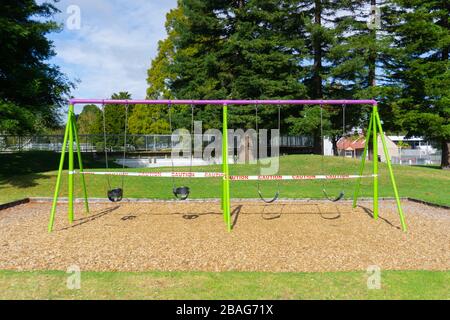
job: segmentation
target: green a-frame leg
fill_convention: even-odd
[[[373,152],[373,207],[373,215],[375,220],[377,220],[379,216],[378,169],[378,131],[380,136],[391,182],[393,188],[401,225],[402,230],[406,232],[407,228],[395,178],[393,171],[390,157],[388,151],[385,135],[383,131],[381,121],[378,110],[378,106],[374,104],[370,119],[366,137],[365,146],[362,156],[362,160],[359,175],[362,176],[365,166],[366,159],[368,152],[369,142],[372,134]],[[353,204],[354,209],[357,205],[357,200],[359,196],[361,183],[361,177],[357,181],[354,195]]]
[[[222,171],[224,175],[222,182],[222,207],[224,219],[225,223],[226,223],[228,232],[231,232],[232,226],[231,220],[230,189],[229,171],[228,148],[228,119],[227,121],[228,113],[228,108],[227,104],[223,104],[223,112],[222,147]]]
[[[74,111],[74,107],[71,103],[69,107],[68,117],[63,142],[59,167],[53,200],[49,223],[48,226],[48,231],[52,232],[53,228],[59,194],[61,182],[64,166],[67,147],[67,142],[69,151],[68,160],[68,205],[68,218],[70,223],[73,223],[74,219],[74,177],[75,173],[74,168],[74,142],[76,145],[77,154],[80,173],[83,172],[83,168],[81,152],[78,132],[76,122]],[[86,213],[89,213],[89,206],[86,185],[84,175],[81,174],[82,186],[83,186],[85,209]]]

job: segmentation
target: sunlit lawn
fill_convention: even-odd
[[[364,272],[302,273],[229,272],[223,273],[197,272],[142,272],[138,273],[116,272],[81,272],[81,290],[69,290],[66,285],[69,274],[54,271],[25,272],[0,271],[0,299],[214,299],[218,300],[237,299],[450,299],[450,271],[440,272],[418,271],[385,271],[381,273],[381,289],[368,289],[367,283],[368,275]]]

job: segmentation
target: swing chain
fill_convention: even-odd
[[[172,176],[172,188],[173,186],[172,192],[176,199],[181,200],[187,200],[190,194],[190,188],[187,186],[176,187],[175,178],[176,177]],[[171,159],[172,173],[175,169],[173,158],[173,141],[172,137],[173,133],[172,110],[172,106],[169,101],[168,108],[169,106],[169,125],[171,136]],[[195,130],[194,129],[194,105],[191,105],[191,131]],[[190,173],[192,173],[192,168],[193,164],[192,153],[190,155]],[[191,151],[192,149],[192,138],[190,142],[191,144]]]
[[[273,198],[268,200],[263,197],[261,190],[260,182],[258,180],[257,183],[257,188],[258,194],[261,200],[266,203],[270,204],[278,200],[280,193],[280,183],[281,182],[277,181],[277,189],[276,193]],[[255,111],[256,133],[257,137],[256,141],[257,145],[256,151],[257,149],[257,163],[259,163],[259,135],[258,110],[258,106],[256,103]],[[281,107],[282,106],[278,105],[278,130],[280,133],[281,127]]]
[[[104,146],[105,160],[105,164],[107,171],[109,168],[109,164],[107,147],[107,143],[106,126],[106,114],[105,116],[106,110],[104,102],[102,105],[103,130]],[[108,176],[107,178],[108,190],[111,190],[111,186],[110,177]]]
[[[325,157],[324,135],[323,124],[323,106],[321,103],[320,108],[320,134],[322,151],[321,158],[321,174],[325,174],[325,169],[324,165]],[[342,200],[345,194],[343,190],[341,190],[339,194],[334,198],[330,197],[325,187],[325,182],[326,181],[322,180],[322,191],[326,199],[332,202],[336,202]],[[343,139],[345,135],[345,114],[343,114]],[[343,105],[343,113],[345,113],[345,105]],[[345,160],[344,157],[343,160]]]
[[[127,137],[128,125],[128,118],[129,106],[127,103],[125,106],[125,115],[124,134],[124,144],[123,159],[122,170],[124,173],[125,169],[126,154],[127,148],[127,141],[128,135]],[[122,176],[122,181],[121,186],[123,190],[124,187],[124,181],[125,175]]]
[[[123,193],[125,177],[125,174],[122,174],[121,183],[121,187],[112,189],[111,185],[111,181],[109,175],[107,178],[108,189],[107,194],[108,199],[112,202],[120,202],[123,198]],[[104,150],[105,154],[105,164],[107,171],[109,168],[109,164],[107,143],[106,124],[106,107],[104,103],[102,105],[103,127]],[[125,170],[126,155],[127,145],[128,117],[128,112],[129,106],[127,103],[125,106],[125,112],[124,135],[124,146],[122,164],[122,172],[126,171]]]

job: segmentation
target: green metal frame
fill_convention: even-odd
[[[231,232],[232,227],[231,218],[230,190],[229,170],[228,151],[228,106],[224,103],[223,110],[223,116],[222,149],[222,171],[224,175],[222,183],[222,207],[224,219],[225,223],[226,223],[228,232]]]
[[[373,153],[373,175],[374,173],[373,182],[373,217],[376,221],[379,216],[379,198],[378,169],[378,133],[380,136],[384,154],[386,159],[386,163],[388,167],[389,174],[395,197],[402,230],[406,232],[407,228],[403,211],[401,204],[398,190],[387,146],[385,135],[383,131],[377,105],[374,105],[370,119],[366,137],[365,146],[363,153],[359,174],[361,176],[364,171],[366,159],[368,153],[369,141],[372,133]],[[359,196],[361,183],[361,178],[357,179],[353,201],[353,207],[357,207],[357,201]]]
[[[377,105],[374,103],[369,123],[362,159],[359,175],[362,176],[364,171],[369,145],[370,138],[372,138],[373,148],[373,215],[374,219],[378,219],[379,213],[379,195],[378,172],[378,135],[380,135],[383,149],[386,159],[390,177],[394,192],[400,218],[402,230],[407,232],[407,228],[393,171],[390,157],[388,151],[385,136],[382,127]],[[48,229],[50,233],[53,229],[56,210],[65,160],[65,156],[68,142],[68,168],[69,172],[68,187],[68,218],[70,223],[73,223],[74,219],[74,143],[76,146],[79,168],[80,172],[83,172],[83,168],[81,152],[74,111],[74,107],[71,103],[69,107],[68,119],[65,131],[64,139],[56,184]],[[229,163],[228,152],[228,105],[224,103],[223,108],[222,154],[222,173],[223,171],[221,206],[223,211],[223,217],[229,232],[232,230]],[[81,175],[84,197],[85,209],[86,213],[89,213],[88,197],[84,175]],[[353,207],[357,207],[357,201],[360,193],[361,177],[356,182],[353,203]]]
[[[78,159],[78,163],[80,172],[83,172],[83,168],[81,152],[74,111],[74,107],[71,103],[69,110],[62,148],[57,180],[54,194],[52,207],[47,231],[52,232],[54,224],[57,203],[60,190],[61,180],[64,167],[66,150],[67,150],[67,143],[69,144],[68,149],[69,153],[68,158],[68,167],[69,171],[68,180],[68,218],[70,223],[73,223],[74,219],[74,142],[76,145]],[[89,212],[89,207],[87,190],[84,175],[81,175],[81,179],[83,188],[85,209],[87,215]]]

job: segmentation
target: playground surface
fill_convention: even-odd
[[[51,204],[33,202],[0,211],[0,270],[67,270],[68,266],[77,265],[83,271],[246,271],[301,272],[346,271],[366,270],[370,265],[377,265],[383,270],[450,270],[450,213],[448,209],[433,207],[405,200],[403,204],[409,228],[407,234],[401,231],[395,202],[386,200],[380,202],[380,217],[376,222],[371,216],[371,202],[360,202],[358,208],[352,209],[351,202],[343,201],[336,203],[320,201],[281,201],[275,204],[267,205],[252,201],[232,202],[234,230],[229,234],[225,228],[219,202],[210,201],[166,202],[150,202],[92,203],[90,216],[84,216],[82,203],[76,203],[76,220],[71,226],[67,221],[67,207],[62,203],[58,208],[54,232],[50,234],[46,231]]]

